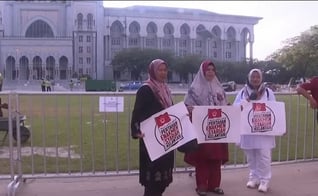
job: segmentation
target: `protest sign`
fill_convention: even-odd
[[[147,149],[149,156],[152,161],[171,151],[188,142],[196,138],[194,128],[189,118],[187,109],[184,103],[181,102],[153,115],[149,118],[142,122],[141,121],[140,128],[141,132],[145,135],[143,139]]]
[[[239,106],[194,106],[192,113],[192,122],[195,128],[197,135],[198,143],[235,143],[239,142],[240,138],[240,119],[241,121],[240,115],[241,111]]]
[[[284,102],[268,101],[266,102],[253,101],[247,102],[243,105],[243,110],[241,116],[241,135],[268,135],[279,136],[283,135],[286,131],[286,123],[285,106]]]

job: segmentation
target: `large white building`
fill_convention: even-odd
[[[257,17],[227,15],[194,9],[140,6],[136,6],[124,8],[105,8],[102,1],[0,1],[0,71],[7,80],[38,80],[45,77],[49,77],[56,80],[66,80],[86,73],[95,79],[113,79],[113,70],[110,63],[115,54],[125,48],[139,47],[144,48],[153,48],[172,51],[176,56],[183,56],[189,54],[199,54],[203,57],[223,61],[240,61],[253,57],[254,27],[261,18]]]

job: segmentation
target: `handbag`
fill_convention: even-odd
[[[198,148],[199,147],[197,139],[193,139],[186,143],[181,146],[180,146],[176,149],[180,152],[184,153],[188,153],[196,151]]]

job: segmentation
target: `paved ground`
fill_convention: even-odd
[[[264,195],[269,196],[318,196],[318,162],[309,162],[285,164],[273,165],[272,169],[273,175],[269,190],[266,194],[257,192],[257,190],[252,190],[245,187],[248,168],[234,169],[224,169],[222,172],[222,186],[227,196],[260,196]],[[143,196],[143,189],[138,182],[138,176],[118,176],[116,177],[102,177],[80,178],[69,178],[63,179],[59,178],[49,179],[28,179],[18,190],[17,195],[30,196],[103,196]],[[174,181],[167,189],[164,196],[197,196],[194,191],[195,183],[194,177],[190,177],[187,173],[174,174]],[[6,195],[6,187],[9,182],[3,179],[0,183],[2,188],[0,195]],[[209,196],[216,195],[209,192]]]

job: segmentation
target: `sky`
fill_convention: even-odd
[[[254,34],[253,55],[254,59],[263,60],[277,50],[283,47],[286,40],[293,37],[301,35],[302,32],[309,30],[311,26],[318,25],[318,1],[104,1],[104,7],[114,7],[121,8],[136,5],[161,6],[167,7],[188,8],[199,9],[213,12],[221,14],[238,15],[259,17],[263,18],[254,27]]]

